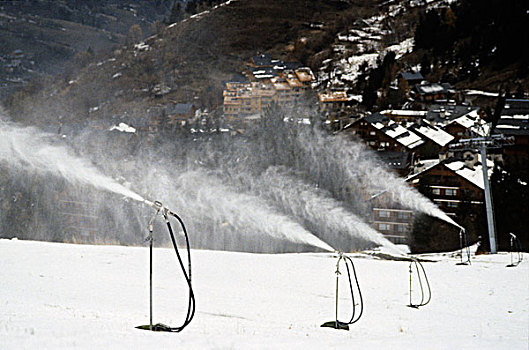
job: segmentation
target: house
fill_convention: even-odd
[[[444,83],[440,84],[436,83],[432,83],[424,81],[419,84],[414,85],[411,92],[411,96],[420,101],[425,102],[433,102],[441,100],[447,100],[455,94],[455,92],[448,83]]]
[[[379,113],[373,113],[360,118],[354,121],[350,124],[344,127],[344,131],[358,136],[364,140],[370,147],[376,150],[403,152],[413,153],[417,151],[419,147],[425,143],[420,136],[409,130],[400,124]]]
[[[461,116],[454,119],[450,120],[441,128],[445,131],[455,137],[454,141],[458,141],[463,138],[478,137],[488,135],[490,127],[481,117],[477,109],[474,109],[469,112]]]
[[[473,107],[466,105],[461,105],[445,103],[441,104],[440,103],[436,104],[430,104],[425,120],[426,119],[430,124],[442,127],[454,120],[466,114],[473,112],[478,113],[480,108]]]
[[[252,57],[250,60],[249,66],[252,67],[257,67],[261,68],[268,67],[273,67],[279,63],[281,62],[281,61],[277,59],[273,59],[269,54],[264,53]]]
[[[178,125],[183,126],[189,122],[194,119],[195,115],[196,108],[193,103],[178,103],[169,109],[168,114],[168,124],[174,127]]]
[[[355,105],[359,103],[358,97],[353,95],[349,95],[345,90],[329,90],[331,91],[319,92],[318,95],[318,99],[320,110],[324,111],[328,111],[344,109],[351,106]]]
[[[412,164],[412,154],[407,152],[387,151],[378,151],[377,154],[382,162],[390,169],[391,169],[400,176],[404,177],[408,176],[410,171],[410,167]]]
[[[468,151],[463,159],[449,158],[442,160],[426,160],[418,163],[415,167],[414,173],[405,180],[417,188],[449,215],[457,215],[463,206],[467,205],[474,206],[483,206],[484,202],[484,184],[482,164],[480,155]],[[493,166],[493,162],[487,159],[488,174],[491,175]]]
[[[396,110],[392,109],[390,110],[386,110],[379,112],[383,115],[397,122],[415,122],[426,117],[429,111],[421,110]]]
[[[455,138],[444,130],[434,125],[431,125],[421,120],[417,121],[419,122],[414,123],[407,128],[418,135],[424,140],[424,144],[419,148],[418,153],[421,157],[428,158],[437,157],[442,152],[446,151],[449,143],[451,143]]]
[[[504,160],[514,166],[518,166],[527,167],[529,160],[529,100],[523,99],[507,99],[498,121],[493,131],[494,134],[500,134],[514,139],[511,145],[504,147]]]
[[[401,88],[407,91],[413,86],[419,84],[423,81],[424,81],[424,78],[420,72],[410,71],[406,71],[408,72],[401,72],[398,76],[398,83]]]

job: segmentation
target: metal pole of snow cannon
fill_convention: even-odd
[[[153,329],[153,239],[153,223],[156,217],[159,213],[163,205],[159,202],[155,202],[152,206],[156,208],[156,212],[151,218],[148,225],[149,235],[147,238],[149,242],[149,252],[150,250],[149,259],[149,274],[150,278],[149,285],[149,294],[150,302],[149,300],[150,310],[150,315],[149,330],[152,331]]]
[[[156,209],[156,213],[150,218],[148,225],[148,229],[149,233],[145,240],[149,242],[149,324],[148,328],[151,332],[154,330],[153,323],[153,240],[154,242],[153,233],[154,227],[153,223],[157,216],[160,212],[163,207],[160,202],[152,202],[145,200],[144,203]],[[147,329],[147,326],[139,326],[135,328],[143,329]]]
[[[468,241],[468,237],[465,229],[461,227],[460,230],[459,234],[460,246],[460,262],[455,265],[467,265],[471,264],[470,251],[468,246],[469,242]],[[463,262],[464,247],[466,243],[467,247],[466,249],[467,253],[467,261]]]
[[[413,304],[412,303],[412,265],[410,261],[409,270],[409,297],[410,303],[409,301],[409,305],[411,308]]]
[[[508,267],[514,267],[518,266],[521,262],[522,260],[521,255],[521,251],[517,237],[513,233],[509,233],[510,237],[510,248],[511,264],[505,266]],[[518,260],[515,264],[513,260],[513,255],[515,248],[518,252]]]
[[[513,235],[514,234],[510,233],[511,237],[510,238],[510,252],[511,264],[507,266],[514,266],[513,261],[513,247],[514,249],[513,245],[514,245]]]
[[[335,328],[338,329],[339,325],[338,317],[338,313],[339,293],[339,275],[340,277],[339,265],[340,261],[343,257],[343,253],[339,252],[339,258],[337,262],[336,269],[336,291],[335,293],[336,297],[335,304]]]

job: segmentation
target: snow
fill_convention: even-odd
[[[454,140],[454,137],[450,134],[439,128],[434,127],[426,125],[418,125],[414,130],[425,137],[431,140],[442,147],[446,146],[449,143]]]
[[[136,129],[135,128],[130,126],[125,123],[121,122],[118,126],[113,126],[108,130],[111,131],[116,130],[122,132],[131,133],[135,133],[136,131]]]
[[[59,349],[63,348],[152,349],[168,348],[195,349],[342,349],[346,348],[371,349],[389,348],[394,349],[449,349],[460,348],[483,349],[526,349],[528,343],[529,269],[526,261],[514,268],[505,268],[511,259],[507,253],[474,256],[471,266],[456,266],[459,258],[452,254],[431,254],[426,257],[434,262],[424,263],[432,289],[432,303],[419,309],[409,308],[409,262],[380,260],[369,254],[350,254],[354,261],[365,305],[364,315],[349,332],[319,327],[322,323],[334,319],[334,303],[336,259],[329,254],[289,254],[277,255],[240,253],[217,251],[192,251],[193,267],[193,282],[197,303],[197,312],[191,324],[181,333],[156,333],[133,328],[149,323],[148,264],[148,249],[143,247],[77,245],[0,239],[0,304],[0,349]],[[154,321],[176,326],[184,320],[187,303],[187,296],[172,249],[154,248]],[[340,312],[342,320],[348,318],[348,300],[345,277],[341,277]]]
[[[476,165],[472,169],[466,166],[464,161],[456,161],[452,162],[446,163],[444,165],[453,171],[460,176],[464,178],[480,188],[485,189],[484,182],[482,165]],[[488,159],[487,160],[487,170],[489,178],[492,174],[494,162]],[[481,162],[482,158],[480,154],[479,159]]]

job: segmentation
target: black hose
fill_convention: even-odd
[[[431,288],[424,267],[420,261],[413,259],[410,263],[410,269],[409,267],[410,275],[410,307],[416,308],[427,305],[431,300]],[[416,304],[412,304],[412,286],[411,282],[412,278],[413,265],[415,266],[420,290],[421,292],[421,299],[420,303]],[[421,275],[423,276],[426,284],[427,290],[426,296],[427,294],[427,299],[425,302],[425,291]],[[419,269],[420,266],[420,271]]]
[[[185,267],[179,252],[171,225],[168,219],[166,218],[167,225],[170,235],[172,243],[174,248],[183,274],[187,283],[189,291],[188,306],[187,312],[185,320],[181,326],[177,327],[169,327],[168,331],[173,332],[179,332],[183,330],[187,325],[189,325],[193,318],[195,313],[195,298],[191,282],[191,260],[189,239],[184,223],[178,215],[171,213],[179,222],[183,230],[186,242],[186,246],[188,255],[188,270],[186,271]]]
[[[353,324],[357,322],[361,317],[363,313],[364,308],[363,304],[363,300],[355,268],[354,264],[351,258],[344,256],[346,269],[347,269],[348,276],[352,302],[352,315],[350,321],[346,324]],[[352,269],[355,280],[360,301],[359,303],[360,309],[358,316],[356,316],[356,307],[353,288],[350,270],[349,267],[349,263]]]

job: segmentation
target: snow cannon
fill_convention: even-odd
[[[335,320],[326,322],[321,325],[321,327],[326,327],[344,330],[349,330],[349,325],[356,323],[359,320],[363,313],[363,300],[354,264],[351,258],[345,256],[343,252],[337,251],[338,259],[335,272],[336,276],[335,309]],[[351,293],[352,309],[352,315],[348,322],[339,321],[338,317],[339,295],[339,276],[341,275],[340,268],[340,263],[343,259],[347,270],[350,293]],[[357,294],[359,301],[358,307],[361,309],[357,314],[357,306],[355,302],[355,294]],[[352,277],[354,277],[356,283],[356,287],[353,287],[352,281]],[[352,275],[350,274],[352,269]]]
[[[144,241],[149,242],[149,291],[150,321],[148,325],[137,326],[136,328],[145,330],[171,332],[180,332],[189,325],[195,314],[195,298],[191,282],[191,264],[190,247],[188,235],[186,228],[182,220],[177,214],[165,207],[161,202],[157,201],[152,202],[144,199],[144,203],[153,207],[156,211],[148,223],[148,228],[149,234]],[[187,313],[184,321],[181,326],[175,327],[168,326],[162,323],[153,324],[153,241],[154,221],[159,214],[162,215],[166,223],[169,233],[179,264],[182,273],[187,283],[188,289],[188,300]],[[185,237],[186,244],[188,265],[187,270],[185,267],[177,245],[173,230],[168,217],[174,217],[180,224]]]
[[[471,256],[469,239],[465,229],[462,227],[458,225],[460,228],[459,236],[460,244],[460,262],[455,265],[471,265]],[[463,258],[464,255],[466,255],[466,259],[464,261]]]
[[[509,232],[510,238],[510,250],[511,262],[508,266],[507,264],[506,267],[515,267],[519,265],[523,260],[522,249],[521,245],[516,235],[511,232],[510,234]],[[513,260],[513,252],[517,252],[517,260],[515,263]]]

